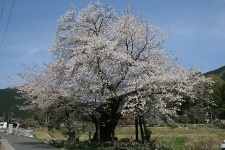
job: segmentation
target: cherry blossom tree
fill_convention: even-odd
[[[97,140],[98,131],[101,139],[106,141],[114,139],[114,131],[120,117],[124,114],[131,113],[135,116],[142,116],[150,108],[148,104],[152,103],[151,107],[157,109],[159,113],[163,114],[176,115],[177,106],[181,104],[184,96],[190,97],[194,100],[206,90],[205,85],[211,85],[211,80],[199,74],[199,70],[191,69],[186,69],[179,65],[177,57],[171,54],[166,53],[162,46],[164,42],[168,39],[168,34],[164,34],[160,28],[150,23],[149,19],[143,19],[141,13],[137,16],[133,15],[128,5],[121,15],[116,14],[114,10],[111,6],[104,6],[99,2],[89,4],[89,5],[77,14],[73,8],[60,17],[56,33],[54,37],[55,42],[49,50],[54,58],[53,63],[44,64],[43,68],[39,69],[27,69],[28,73],[19,74],[24,81],[17,85],[17,88],[33,101],[29,108],[35,107],[45,109],[53,106],[56,108],[66,107],[71,109],[71,113],[82,107],[82,111],[95,123],[96,128],[96,132],[94,136]],[[172,103],[171,107],[167,106]]]

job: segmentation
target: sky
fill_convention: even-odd
[[[99,0],[102,4],[112,6],[119,15],[128,3],[130,6],[133,14],[138,15],[141,11],[143,18],[147,18],[155,25],[160,26],[163,32],[171,34],[167,42],[163,45],[167,53],[179,54],[179,61],[185,68],[196,67],[202,67],[202,73],[217,69],[225,65],[225,0]],[[0,89],[4,89],[10,87],[11,78],[18,78],[18,73],[23,73],[24,69],[23,64],[30,66],[35,63],[39,65],[43,62],[49,62],[53,59],[46,49],[51,48],[54,42],[53,37],[56,31],[57,21],[65,12],[71,8],[71,4],[76,5],[76,12],[78,12],[92,2],[96,2],[95,0],[89,1],[91,0],[0,0]]]

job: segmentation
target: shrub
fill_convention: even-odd
[[[168,123],[167,126],[171,128],[177,128],[178,126],[178,124],[174,123]]]

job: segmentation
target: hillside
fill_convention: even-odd
[[[31,112],[20,110],[17,107],[17,105],[22,106],[25,100],[23,99],[18,99],[14,98],[19,96],[15,89],[0,89],[0,117],[3,117],[4,114],[6,119],[11,117],[11,112],[13,112],[12,117],[15,118],[15,117],[24,118],[31,116],[32,114]]]
[[[222,67],[215,70],[210,71],[204,74],[207,75],[212,74],[217,75],[217,76],[225,81],[225,66]]]

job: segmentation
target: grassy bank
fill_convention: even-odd
[[[208,150],[206,149],[213,150],[219,150],[219,146],[225,138],[225,130],[211,127],[209,127],[206,125],[188,125],[190,126],[173,128],[169,127],[149,127],[152,133],[151,138],[151,140],[153,140],[157,142],[155,143],[167,145],[165,146],[169,148],[177,150]],[[117,136],[119,141],[122,138],[130,138],[131,141],[136,139],[135,138],[135,127],[133,126],[130,126],[126,127],[117,127],[115,131],[116,138]],[[88,140],[88,132],[79,135],[81,141]],[[142,139],[141,138],[139,134],[139,139]],[[139,133],[140,134],[140,130]]]
[[[151,136],[151,140],[155,142],[156,144],[161,145],[165,145],[165,147],[176,150],[220,150],[219,146],[225,138],[225,132],[223,129],[219,129],[211,127],[209,127],[206,125],[188,125],[190,126],[172,128],[167,126],[165,127],[149,127],[152,133]],[[115,131],[115,134],[119,141],[123,138],[130,138],[130,142],[131,141],[135,140],[135,127],[133,126],[129,126],[125,127],[117,127]],[[81,141],[87,141],[89,137],[88,130],[84,130],[84,131],[78,133],[79,139]],[[36,137],[40,139],[47,138],[49,134],[47,133],[36,132]],[[58,137],[64,137],[57,131],[56,130],[53,134]],[[94,133],[94,131],[93,130],[92,133],[92,137]],[[141,138],[139,135],[139,140],[141,140]]]

